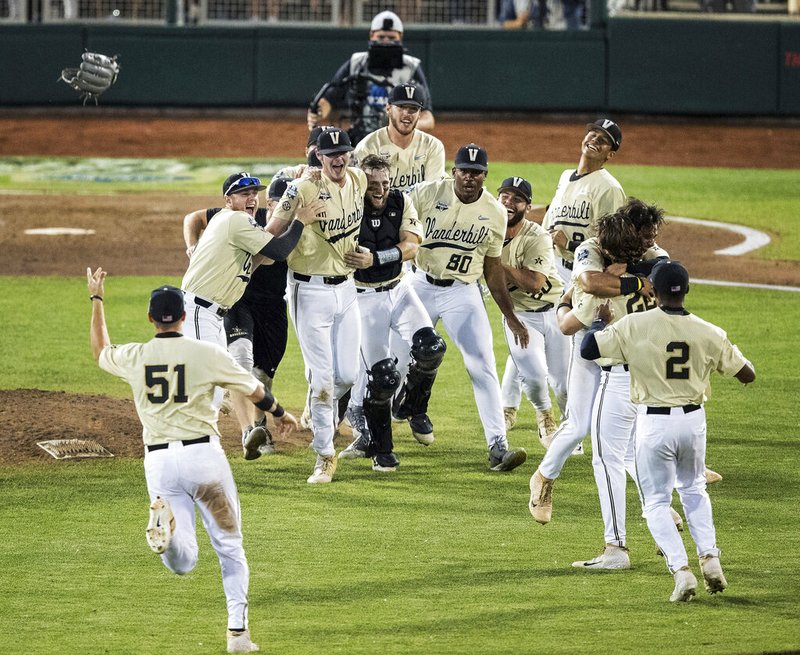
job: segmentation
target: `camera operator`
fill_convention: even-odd
[[[335,110],[350,122],[349,134],[353,145],[369,133],[386,125],[386,109],[389,91],[398,84],[411,83],[424,89],[428,102],[427,108],[421,112],[418,129],[429,132],[435,125],[427,82],[418,58],[406,54],[402,45],[403,25],[399,17],[391,11],[382,11],[372,19],[369,37],[369,51],[352,53],[349,60],[340,67],[331,81],[324,85],[311,104],[307,116],[309,130],[319,123],[329,123],[331,114]]]

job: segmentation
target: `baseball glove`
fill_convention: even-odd
[[[59,79],[66,83],[79,93],[84,105],[91,97],[97,105],[99,95],[106,91],[116,80],[120,69],[116,55],[112,57],[87,51],[82,54],[82,61],[79,68],[67,68],[63,70]]]

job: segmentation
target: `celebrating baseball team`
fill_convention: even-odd
[[[621,150],[622,130],[607,117],[586,125],[577,168],[563,171],[541,225],[531,220],[532,184],[521,176],[507,177],[494,194],[485,187],[490,154],[474,142],[459,147],[448,176],[443,143],[418,127],[434,125],[429,91],[417,59],[403,56],[388,89],[374,81],[365,101],[379,107],[388,123],[355,142],[348,130],[317,124],[331,113],[333,99],[308,111],[307,164],[282,169],[269,185],[244,171],[232,174],[222,183],[222,207],[193,210],[182,223],[189,261],[180,289],[165,285],[151,292],[148,314],[156,336],[145,344],[111,345],[103,312],[106,271],[87,269],[93,352],[102,369],[129,382],[143,427],[146,481],[151,503],[146,539],[168,569],[180,575],[191,571],[198,559],[195,505],[219,558],[228,612],[227,651],[257,652],[248,628],[248,566],[243,547],[238,494],[216,425],[226,394],[241,427],[244,458],[251,461],[274,451],[274,442],[298,428],[298,420],[275,399],[273,383],[287,344],[287,307],[304,361],[309,393],[302,423],[310,428],[315,459],[308,484],[332,483],[335,473],[365,457],[377,473],[395,472],[400,465],[393,446],[392,421],[408,421],[414,439],[427,448],[436,442],[429,402],[447,348],[441,327],[464,358],[483,430],[490,471],[509,472],[526,462],[526,450],[508,444],[523,392],[534,407],[544,456],[530,479],[529,513],[540,525],[552,521],[554,485],[568,457],[581,454],[588,435],[604,530],[604,552],[572,566],[591,572],[631,568],[625,529],[626,473],[634,481],[648,527],[675,583],[669,601],[690,601],[698,586],[681,538],[683,519],[671,506],[675,489],[696,549],[705,588],[712,595],[728,587],[720,562],[707,484],[721,477],[706,468],[705,397],[713,370],[747,384],[755,379],[754,368],[722,330],[690,313],[683,305],[690,288],[688,271],[655,243],[664,218],[660,208],[629,197],[605,166]],[[501,310],[508,353],[502,385],[498,377],[484,289]],[[381,12],[371,24],[370,41],[377,46],[400,43],[402,24],[393,12]],[[333,443],[337,429],[353,441],[337,454]],[[550,389],[562,416],[557,425]],[[258,207],[265,189],[267,207]]]

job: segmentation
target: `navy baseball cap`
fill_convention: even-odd
[[[524,178],[518,177],[509,177],[504,180],[498,189],[498,193],[505,190],[512,191],[519,194],[525,198],[529,204],[532,200],[532,187],[529,181]]]
[[[425,94],[423,89],[410,84],[399,84],[392,89],[389,95],[388,104],[397,106],[408,105],[415,106],[421,108],[425,107]]]
[[[278,177],[273,179],[268,189],[267,194],[268,198],[272,200],[279,200],[283,195],[287,187],[290,180],[283,177]]]
[[[327,125],[323,126],[316,126],[309,132],[309,136],[307,142],[307,148],[313,145],[316,145],[319,137],[322,133],[331,129],[335,129],[332,127],[334,126]]]
[[[601,118],[592,123],[586,124],[587,132],[593,130],[598,130],[604,133],[610,138],[613,151],[617,151],[621,145],[622,135],[620,127],[613,121],[609,119]]]
[[[664,260],[656,264],[653,268],[649,277],[656,292],[662,295],[685,295],[689,289],[689,275],[687,270],[679,261],[673,260]]]
[[[182,290],[173,286],[165,285],[152,291],[148,310],[153,319],[160,323],[172,323],[180,320],[184,312],[184,295]]]
[[[318,138],[317,143],[317,149],[320,154],[325,155],[334,155],[352,151],[353,149],[348,133],[340,128],[334,128],[322,132]]]
[[[472,143],[463,146],[457,151],[454,162],[454,168],[470,170],[488,171],[488,155],[486,150],[476,144]]]
[[[260,179],[251,175],[246,172],[239,172],[228,177],[222,185],[223,195],[227,196],[255,188],[259,191],[266,189],[266,186],[262,185]]]

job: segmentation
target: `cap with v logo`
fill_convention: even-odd
[[[425,107],[425,94],[423,89],[410,84],[401,84],[396,86],[391,90],[388,100],[389,104],[398,106],[407,105],[415,106],[421,108]]]
[[[353,151],[349,136],[347,132],[338,128],[334,128],[326,131],[319,135],[317,142],[317,147],[318,153],[325,155],[330,155]]]
[[[621,145],[622,135],[620,127],[612,120],[605,118],[601,118],[592,123],[587,124],[587,131],[599,130],[606,134],[609,138],[611,140],[612,150],[617,151]]]
[[[498,192],[507,191],[511,191],[523,196],[529,204],[532,200],[532,187],[530,182],[524,178],[520,177],[509,177],[504,180],[498,189]]]
[[[463,146],[457,151],[454,162],[455,168],[462,169],[471,170],[488,171],[488,155],[485,149],[476,144],[472,143]]]

